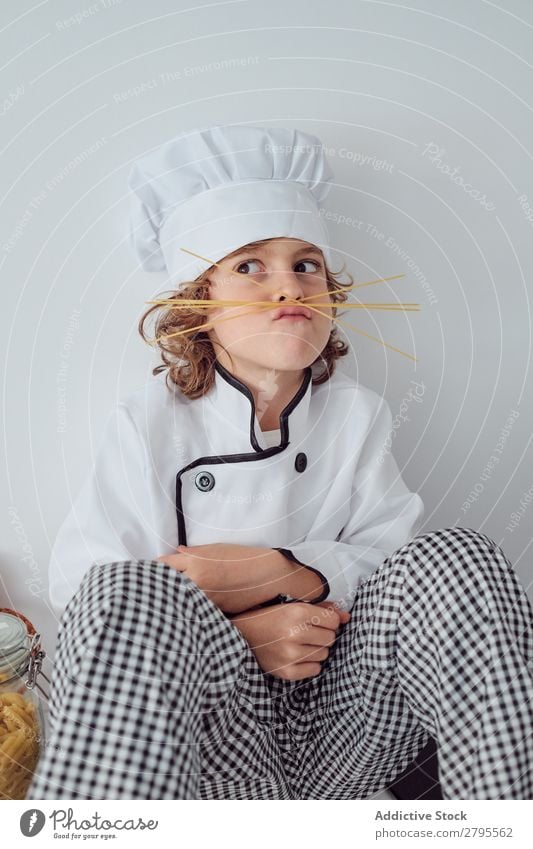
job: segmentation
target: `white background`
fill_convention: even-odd
[[[327,202],[331,214],[350,216],[360,225],[330,224],[333,247],[357,282],[403,273],[407,276],[362,290],[361,300],[420,302],[419,313],[350,312],[345,321],[417,357],[417,363],[347,328],[354,352],[341,366],[387,398],[396,417],[414,379],[425,386],[420,403],[410,402],[392,445],[406,484],[421,494],[426,506],[425,530],[457,524],[482,530],[501,544],[533,599],[531,535],[533,480],[530,292],[533,222],[527,219],[527,202],[533,208],[531,58],[533,8],[526,0],[408,3],[349,0],[324,4],[247,0],[204,4],[181,0],[21,3],[2,5],[0,24],[1,281],[2,457],[0,504],[0,605],[20,609],[37,624],[52,655],[57,625],[47,606],[47,565],[52,541],[89,469],[104,420],[115,400],[145,382],[158,359],[137,334],[137,321],[161,283],[159,276],[140,272],[128,245],[127,176],[132,160],[178,133],[210,122],[293,127],[315,134],[328,149],[336,180]],[[501,432],[513,410],[517,413],[506,435]],[[513,512],[520,519],[509,531]]]

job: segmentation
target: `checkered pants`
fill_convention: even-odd
[[[299,681],[283,680],[261,670],[249,645],[230,619],[184,574],[156,561],[127,561],[92,567],[64,612],[59,632],[50,697],[51,732],[28,793],[27,799],[353,799],[370,797],[393,781],[410,764],[432,735],[437,744],[440,782],[444,799],[533,799],[533,610],[524,589],[501,549],[489,537],[467,528],[446,528],[419,535],[393,553],[356,591],[350,621],[342,626],[319,675]]]

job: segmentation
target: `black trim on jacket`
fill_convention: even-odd
[[[177,473],[175,490],[176,498],[176,509],[178,529],[178,544],[187,546],[187,537],[182,505],[182,475],[189,470],[205,463],[213,464],[247,462],[264,459],[277,454],[286,449],[289,444],[289,433],[288,420],[289,416],[305,394],[312,378],[312,370],[311,366],[306,367],[302,383],[296,394],[280,414],[280,432],[281,440],[280,445],[264,449],[258,444],[255,434],[254,425],[256,413],[254,397],[250,389],[230,372],[217,360],[214,366],[222,378],[247,397],[251,406],[251,413],[249,425],[249,431],[250,441],[255,453],[242,453],[223,455],[203,456],[191,462]],[[325,592],[317,599],[313,603],[323,600],[329,593],[330,589],[327,580],[319,571],[308,565],[300,563],[288,549],[275,548],[293,561],[315,572],[321,579],[325,587]],[[272,599],[258,606],[266,606],[283,600],[283,595],[279,594]]]
[[[290,549],[279,547],[274,547],[274,549],[280,552],[293,562],[305,567],[316,573],[320,578],[323,585],[323,590],[321,594],[317,599],[313,599],[310,603],[317,603],[323,601],[330,593],[330,588],[329,583],[325,576],[320,571],[313,567],[298,560]]]

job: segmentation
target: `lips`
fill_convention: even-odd
[[[273,320],[277,320],[285,316],[291,316],[305,318],[310,320],[312,316],[311,310],[304,307],[293,306],[291,307],[283,307],[275,311]]]

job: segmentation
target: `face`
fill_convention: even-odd
[[[260,374],[263,369],[274,369],[278,371],[299,372],[314,361],[326,345],[332,329],[331,302],[327,286],[326,272],[321,251],[308,243],[294,238],[274,238],[261,247],[240,250],[220,261],[209,276],[209,298],[227,300],[237,299],[255,303],[246,306],[216,307],[209,311],[209,319],[216,324],[209,332],[218,359],[229,369],[241,374]],[[286,306],[296,306],[295,301],[309,301],[316,309],[308,309],[308,316],[277,317],[278,310]],[[221,349],[220,344],[230,353],[231,361]]]

